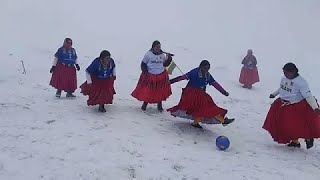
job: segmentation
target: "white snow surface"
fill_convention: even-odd
[[[181,179],[185,180],[240,179],[292,180],[297,179],[315,180],[320,178],[320,143],[316,139],[314,148],[307,150],[303,141],[301,149],[294,149],[275,143],[270,136],[262,127],[266,115],[272,101],[268,97],[279,85],[284,63],[291,61],[297,64],[303,77],[306,78],[314,95],[320,98],[319,72],[320,12],[320,0],[223,0],[201,0],[196,1],[186,0],[89,0],[0,0],[0,180],[80,180],[139,179],[156,180]],[[212,95],[218,105],[229,110],[228,116],[237,118],[234,123],[225,127],[218,125],[203,125],[205,129],[201,130],[190,127],[190,121],[170,116],[167,112],[157,113],[156,107],[152,104],[145,113],[140,110],[141,103],[130,96],[135,87],[140,73],[140,62],[144,54],[150,47],[153,40],[161,40],[163,50],[176,54],[174,60],[185,73],[197,66],[202,59],[208,59],[212,65],[211,72],[216,80],[229,91],[230,97],[223,96],[212,87],[208,87],[208,93]],[[103,49],[110,50],[117,66],[116,94],[113,105],[108,105],[106,114],[97,112],[97,107],[87,107],[86,102],[87,98],[77,90],[75,99],[54,98],[55,89],[48,85],[51,75],[49,71],[56,51],[61,45],[65,37],[72,37],[82,70],[78,74],[78,87],[85,81],[84,70]],[[251,90],[243,89],[238,82],[242,59],[248,48],[252,48],[257,58],[261,81]],[[165,109],[177,104],[186,82],[180,82],[172,85],[173,94],[164,104]],[[226,151],[217,150],[214,139],[222,134],[231,140],[231,147]],[[26,74],[22,74],[22,59],[26,68]],[[171,78],[181,74],[176,68]]]

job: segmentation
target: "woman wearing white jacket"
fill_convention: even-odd
[[[320,110],[316,100],[309,88],[307,81],[299,75],[297,67],[292,63],[288,63],[283,67],[284,77],[281,79],[280,88],[270,95],[270,98],[274,98],[279,95],[279,98],[274,101],[267,115],[263,128],[268,131],[276,142],[283,144],[288,143],[288,147],[296,147],[300,148],[301,146],[298,140],[300,138],[305,139],[307,149],[311,148],[314,143],[314,138],[320,138]]]
[[[168,72],[165,69],[165,67],[169,66],[172,61],[172,54],[168,53],[164,53],[161,49],[161,43],[158,41],[154,41],[151,48],[145,55],[141,63],[141,69],[142,73],[141,74],[137,86],[131,94],[133,97],[140,101],[143,101],[141,108],[144,112],[146,109],[148,104],[152,104],[157,103],[157,108],[161,113],[163,110],[162,101],[164,101],[172,94],[171,89]]]

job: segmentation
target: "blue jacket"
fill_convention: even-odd
[[[93,75],[100,79],[106,79],[111,77],[114,76],[115,64],[113,59],[111,58],[109,62],[108,63],[107,67],[105,69],[104,67],[101,63],[99,58],[96,58],[90,65],[86,70],[90,75]]]
[[[71,65],[75,64],[76,60],[77,60],[77,56],[76,52],[74,48],[69,49],[63,48],[65,47],[60,47],[55,54],[55,56],[58,60],[58,63],[62,63],[64,64]]]

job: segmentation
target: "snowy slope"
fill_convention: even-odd
[[[291,149],[274,143],[269,135],[261,127],[271,102],[268,96],[279,84],[282,65],[288,61],[296,62],[302,74],[308,81],[315,96],[320,97],[320,86],[317,82],[320,52],[318,48],[320,25],[320,2],[316,0],[301,1],[297,0],[227,0],[223,1],[211,0],[194,1],[172,0],[155,1],[151,0],[93,0],[89,1],[63,0],[1,0],[0,5],[0,63],[0,180],[41,179],[47,180],[76,179],[86,180],[97,179],[226,179],[318,179],[320,174],[320,144],[317,140],[313,149]],[[228,127],[204,125],[204,131],[191,128],[188,121],[172,117],[167,113],[157,113],[154,106],[150,106],[146,114],[139,110],[141,104],[130,96],[139,76],[139,63],[154,39],[160,40],[164,50],[175,53],[175,61],[184,72],[188,71],[198,65],[203,58],[209,59],[212,64],[211,74],[230,92],[230,97],[224,97],[210,87],[208,91],[220,106],[229,109],[229,116],[236,117],[237,121]],[[84,70],[103,48],[110,50],[118,68],[115,103],[107,107],[107,114],[101,114],[93,107],[86,107],[86,98],[76,91],[77,98],[73,100],[54,98],[55,90],[48,85],[50,78],[49,70],[53,59],[53,55],[65,37],[73,38],[82,70],[78,74],[78,85],[85,81]],[[248,48],[252,48],[258,59],[261,82],[250,91],[241,88],[238,82],[240,63]],[[187,82],[173,84],[173,94],[168,101],[163,104],[165,108],[171,107],[179,101],[181,90]],[[226,135],[231,140],[231,146],[225,153],[215,149],[215,138],[220,135]],[[25,63],[27,74],[22,74],[21,59]],[[179,75],[179,71],[175,71],[173,76]]]

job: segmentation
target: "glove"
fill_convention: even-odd
[[[77,64],[75,64],[77,71],[80,71],[80,66]]]
[[[223,95],[228,96],[229,96],[229,93],[228,92],[224,92]]]
[[[146,63],[142,62],[141,63],[141,69],[142,73],[148,73],[148,68]]]
[[[50,73],[54,73],[53,72],[55,68],[55,66],[52,66],[50,70]]]
[[[270,94],[269,98],[274,98],[276,97],[272,94]]]

